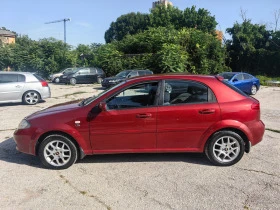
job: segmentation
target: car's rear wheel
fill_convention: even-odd
[[[40,96],[38,92],[34,91],[30,91],[26,92],[23,96],[22,100],[24,104],[30,105],[34,105],[38,103],[40,99]]]
[[[257,93],[257,89],[256,85],[252,85],[251,90],[251,95],[255,95]]]
[[[77,159],[78,154],[77,153],[77,149],[75,145],[70,139],[63,135],[60,135],[56,134],[54,135],[50,135],[45,138],[41,144],[39,148],[38,154],[41,161],[44,166],[50,169],[65,169],[69,167],[75,163]]]
[[[242,139],[240,135],[232,131],[222,131],[215,133],[210,139],[205,149],[205,152],[209,160],[216,165],[223,166],[229,166],[234,164],[238,162],[243,156],[245,148],[245,144],[243,139]]]
[[[53,80],[54,82],[55,83],[59,83],[60,80],[59,77],[57,77]]]
[[[75,85],[77,82],[75,78],[71,78],[70,80],[70,84],[73,85]]]

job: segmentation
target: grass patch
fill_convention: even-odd
[[[278,133],[280,133],[280,130],[273,129],[267,128],[266,129],[266,130]]]
[[[88,193],[85,191],[81,191],[79,192],[83,195],[86,195]]]
[[[276,81],[280,82],[280,77],[269,77],[261,75],[257,75],[256,77],[260,80],[260,84],[264,86],[280,86],[280,84],[275,84],[269,82],[271,81]]]

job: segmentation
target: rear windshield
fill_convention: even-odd
[[[40,81],[44,81],[44,79],[38,75],[36,74],[32,74]]]
[[[231,84],[226,80],[223,80],[222,83],[224,84],[236,92],[237,92],[242,95],[246,97],[248,97],[248,95],[236,87]]]

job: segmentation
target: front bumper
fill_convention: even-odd
[[[36,155],[36,148],[35,150],[36,144],[36,139],[37,135],[36,134],[36,130],[33,128],[30,128],[26,129],[18,129],[14,131],[13,137],[16,144],[16,149],[21,152],[24,153],[34,155]]]

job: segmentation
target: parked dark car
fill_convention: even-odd
[[[125,80],[125,79],[137,76],[142,76],[149,75],[153,74],[153,72],[149,70],[126,70],[122,71],[115,76],[114,77],[110,77],[103,79],[102,83],[102,87],[110,87],[115,85]]]
[[[221,76],[230,83],[244,92],[250,95],[255,95],[259,89],[260,87],[260,83],[259,79],[247,73],[239,72],[224,72],[217,75]]]
[[[170,75],[154,75],[131,78],[115,86],[104,91],[97,96],[88,98],[79,102],[75,101],[47,108],[30,115],[23,119],[14,133],[14,139],[16,143],[16,147],[19,151],[33,155],[37,155],[46,167],[54,169],[65,169],[75,163],[78,158],[82,158],[86,155],[126,153],[143,153],[188,152],[205,153],[212,163],[222,166],[229,166],[238,162],[245,152],[249,152],[251,147],[262,141],[265,127],[260,118],[260,106],[259,101],[247,95],[224,80],[220,77],[177,74]]]
[[[100,84],[105,76],[105,74],[103,70],[99,68],[92,67],[89,67],[85,68],[79,68],[68,73],[63,74],[59,79],[61,83],[64,83],[74,85],[78,83],[90,84],[91,83],[98,83]]]

